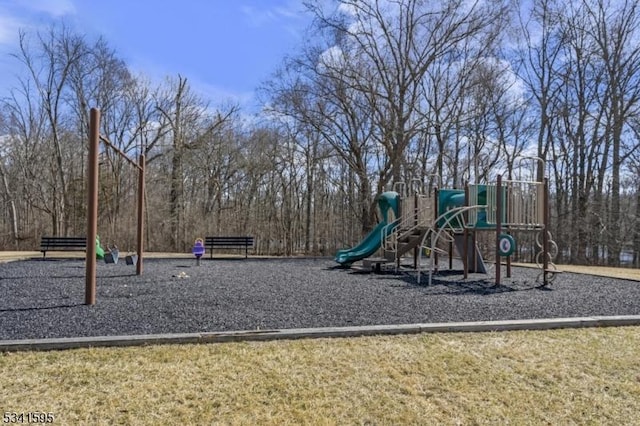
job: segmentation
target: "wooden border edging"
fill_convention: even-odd
[[[252,341],[289,340],[307,338],[332,338],[427,333],[460,332],[489,332],[523,330],[546,330],[568,328],[635,326],[640,325],[640,316],[633,315],[629,316],[587,317],[520,320],[486,321],[421,324],[385,325],[267,330],[255,330],[220,332],[165,334],[121,336],[108,336],[14,340],[0,340],[0,352],[15,351],[60,350],[95,347],[122,347],[167,344],[195,344]]]

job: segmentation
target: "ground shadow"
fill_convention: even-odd
[[[96,278],[103,279],[121,278],[137,276],[136,275],[135,273],[129,273],[127,274],[121,274],[107,275],[103,276],[101,275]]]
[[[491,295],[504,293],[537,290],[551,291],[552,289],[542,283],[525,281],[513,283],[496,284],[490,280],[485,278],[474,279],[470,278],[464,280],[461,275],[455,271],[442,271],[433,275],[431,285],[428,284],[428,275],[424,273],[419,284],[415,272],[409,272],[405,271],[395,274],[397,279],[406,285],[406,289],[422,289],[425,294],[434,295]],[[460,280],[451,280],[451,276],[460,276]]]
[[[50,306],[38,306],[30,307],[16,308],[0,309],[0,313],[3,312],[21,312],[38,311],[51,310],[68,308],[72,308],[76,307],[85,306],[84,304],[80,303],[75,303],[71,304],[62,304]]]

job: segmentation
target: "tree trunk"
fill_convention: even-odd
[[[11,236],[14,243],[15,249],[18,249],[18,224],[16,208],[15,201],[11,192],[3,165],[0,165],[0,174],[2,181],[4,195],[6,199],[9,204],[9,209]]]

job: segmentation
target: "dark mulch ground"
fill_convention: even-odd
[[[513,278],[504,280],[502,285],[495,287],[493,275],[472,274],[465,282],[459,272],[445,271],[435,276],[431,286],[417,283],[415,272],[367,274],[336,268],[332,259],[292,259],[204,260],[198,267],[192,259],[146,259],[143,276],[135,276],[135,267],[120,263],[116,265],[97,264],[97,303],[93,306],[84,305],[85,277],[85,260],[29,260],[0,264],[0,340],[60,337],[106,336],[339,326],[420,323],[623,315],[640,315],[640,282],[565,273],[561,274],[549,287],[541,288],[536,280],[539,270],[514,267]],[[189,276],[180,278],[181,272]]]

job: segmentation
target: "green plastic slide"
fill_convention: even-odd
[[[398,211],[399,195],[395,192],[390,191],[382,193],[378,199],[378,206],[382,214],[383,219],[379,222],[373,230],[367,234],[363,240],[357,245],[351,248],[338,250],[335,257],[335,261],[340,264],[347,267],[355,262],[371,256],[381,247],[384,238],[392,232],[396,224],[389,225],[389,213],[390,209],[394,213],[394,217],[398,217]]]
[[[357,261],[371,256],[381,247],[382,241],[382,235],[387,224],[386,220],[378,223],[376,227],[355,247],[348,249],[339,250],[336,254],[335,261],[344,266],[348,266]],[[390,229],[387,229],[387,234],[390,234]]]

